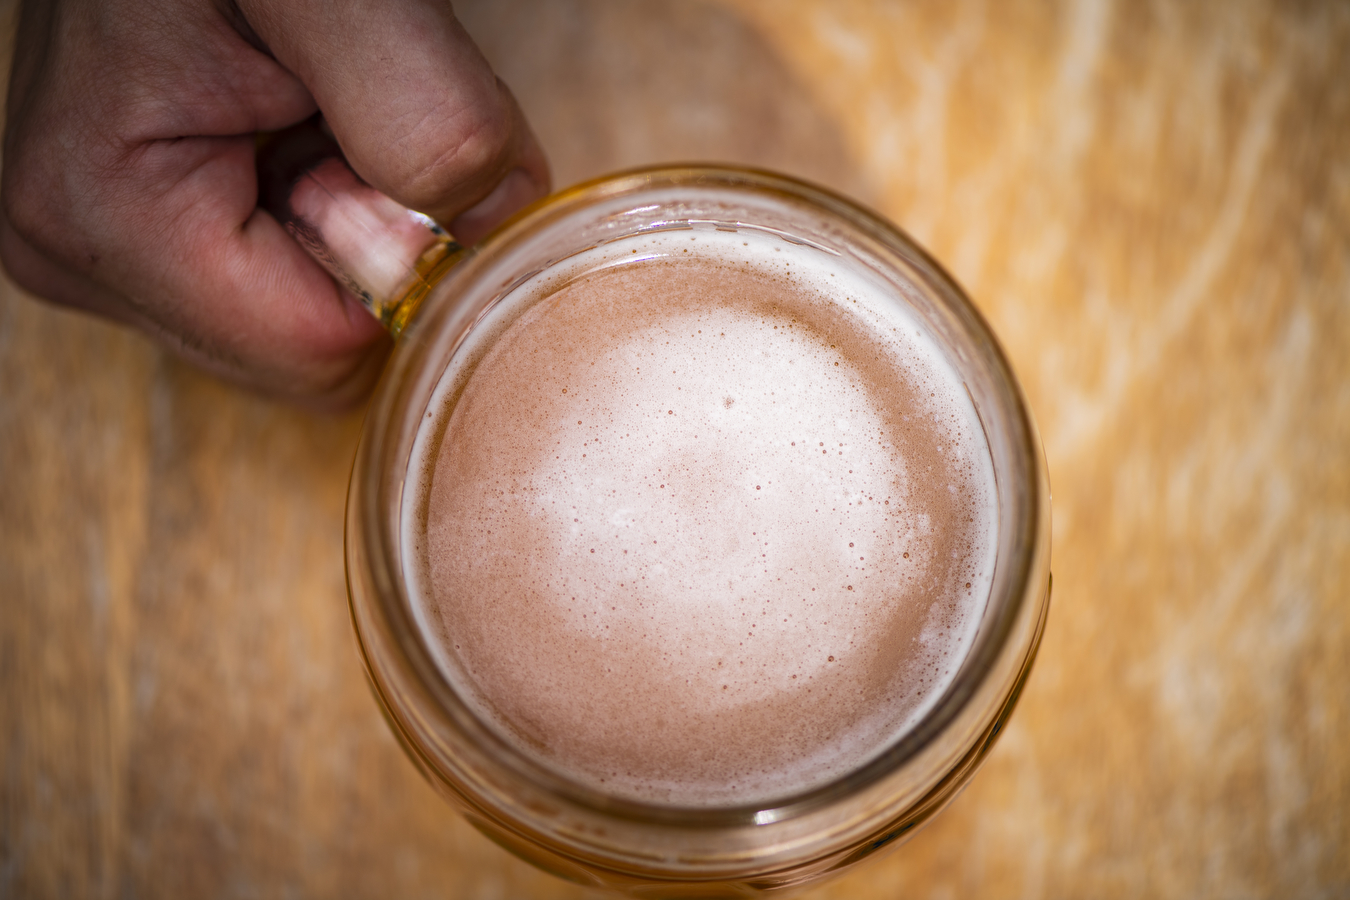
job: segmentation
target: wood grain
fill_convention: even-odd
[[[812,897],[1350,897],[1350,406],[1350,7],[1343,3],[915,2],[476,0],[455,7],[535,123],[561,185],[627,165],[698,157],[768,166],[820,181],[873,204],[923,241],[973,293],[1011,353],[1042,425],[1055,494],[1055,604],[1037,668],[1012,724],[983,771],[946,814],[887,858],[813,892]],[[36,303],[5,283],[0,298],[0,897],[312,896],[583,897],[586,893],[513,860],[449,812],[400,755],[368,697],[350,635],[342,579],[342,503],[360,418],[318,418],[228,388],[171,360],[138,335]]]

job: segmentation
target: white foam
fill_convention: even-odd
[[[523,285],[500,303],[446,372],[415,450],[410,483],[403,524],[415,605],[449,678],[480,716],[523,752],[583,783],[632,799],[697,806],[749,803],[807,790],[863,765],[906,731],[936,701],[963,658],[987,599],[996,543],[993,471],[981,428],[959,378],[912,314],[876,281],[825,253],[745,230],[658,233],[605,245]]]

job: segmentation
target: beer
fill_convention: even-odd
[[[657,805],[710,808],[758,804],[815,789],[863,766],[901,738],[943,694],[970,647],[989,595],[997,543],[997,503],[990,450],[966,387],[937,342],[888,285],[839,256],[758,228],[682,228],[634,235],[584,251],[526,280],[489,309],[444,370],[417,436],[402,501],[403,564],[416,617],[445,675],[477,717],[521,753],[568,780],[612,796]]]

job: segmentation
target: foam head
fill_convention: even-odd
[[[409,575],[424,628],[452,683],[481,718],[523,753],[579,783],[631,800],[685,806],[741,805],[795,794],[829,782],[868,762],[902,735],[933,704],[960,665],[988,596],[996,538],[992,468],[978,420],[958,376],[904,305],[868,278],[823,253],[760,234],[676,231],[607,244],[521,286],[497,306],[446,372],[418,440],[404,511]]]

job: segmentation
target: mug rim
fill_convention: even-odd
[[[814,184],[766,170],[726,165],[680,164],[629,169],[583,182],[540,200],[517,213],[465,254],[448,278],[467,278],[518,242],[596,202],[674,188],[763,192],[828,214],[922,275],[924,283],[915,287],[936,294],[935,301],[960,325],[1002,389],[1010,442],[1019,471],[1009,473],[1021,495],[1010,560],[999,553],[994,566],[1013,565],[1006,583],[1013,587],[995,599],[994,582],[977,633],[954,676],[931,708],[867,763],[807,790],[751,803],[698,807],[653,803],[612,796],[573,781],[520,752],[467,707],[445,675],[414,615],[397,545],[402,536],[379,527],[374,553],[377,583],[372,603],[422,688],[460,731],[491,748],[489,756],[542,791],[604,817],[681,827],[736,828],[795,819],[867,790],[921,754],[963,713],[998,665],[1036,592],[1037,570],[1049,567],[1049,493],[1040,441],[1032,414],[1010,364],[991,328],[956,280],[926,250],[898,226],[858,202]],[[370,509],[360,527],[382,518],[380,489],[394,442],[384,438],[391,434],[400,399],[411,382],[409,346],[417,344],[435,305],[415,310],[395,349],[370,406],[352,478],[349,504]],[[359,647],[386,715],[394,715],[381,693],[365,638],[356,626]],[[1023,662],[1019,686],[1040,638],[1038,633]],[[354,624],[358,623],[351,571],[347,574]],[[349,517],[346,541],[352,542],[353,517]],[[515,284],[503,288],[497,296],[508,294]]]

